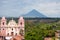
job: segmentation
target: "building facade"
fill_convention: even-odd
[[[44,40],[52,40],[52,38],[50,37],[45,37]]]
[[[56,30],[55,35],[55,40],[60,40],[60,30]]]
[[[10,20],[7,24],[7,19],[4,17],[2,17],[0,21],[0,36],[13,36],[20,35],[20,34],[24,35],[24,21],[23,17],[21,17],[18,19],[18,23],[16,23],[16,21],[12,19],[13,20]]]

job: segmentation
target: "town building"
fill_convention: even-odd
[[[13,17],[11,21],[10,19],[8,23],[7,24],[7,19],[4,17],[2,17],[0,21],[0,39],[5,40],[9,40],[13,37],[18,36],[16,35],[24,36],[24,21],[23,17],[18,17],[20,18],[16,20],[18,20],[18,22],[17,24],[15,20],[13,20]]]
[[[56,30],[55,32],[55,36],[54,39],[51,37],[45,37],[44,40],[60,40],[60,30]]]
[[[55,33],[55,40],[60,40],[60,30],[57,30]]]
[[[52,38],[50,37],[45,37],[44,40],[52,40]]]

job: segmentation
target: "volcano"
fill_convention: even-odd
[[[46,16],[34,9],[33,10],[24,15],[22,15],[23,17],[34,18],[46,18],[48,16]]]

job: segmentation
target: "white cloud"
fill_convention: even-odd
[[[60,3],[53,2],[51,3],[40,3],[33,5],[33,8],[37,9],[39,11],[48,16],[52,16],[54,17],[59,15],[60,13]],[[51,14],[52,14],[53,15],[51,15]]]
[[[1,2],[3,3],[0,3],[0,13],[2,14],[6,13],[4,14],[15,14],[16,12],[18,17],[20,14],[24,14],[28,12],[33,9],[35,9],[44,14],[48,16],[57,16],[60,14],[60,0],[2,0],[4,1],[0,1]],[[8,11],[8,12],[7,13],[7,11]],[[52,14],[53,15],[51,15],[51,14]],[[14,16],[15,15],[13,15],[13,16]]]

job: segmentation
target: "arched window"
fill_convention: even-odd
[[[6,35],[9,36],[9,33]]]
[[[4,31],[4,28],[3,29]]]
[[[11,36],[15,35],[14,34],[14,32],[11,32]]]
[[[3,24],[4,26],[4,21]]]
[[[12,30],[13,32],[13,27]]]
[[[20,24],[22,25],[22,21]]]
[[[17,34],[18,33],[14,34],[17,35]]]

